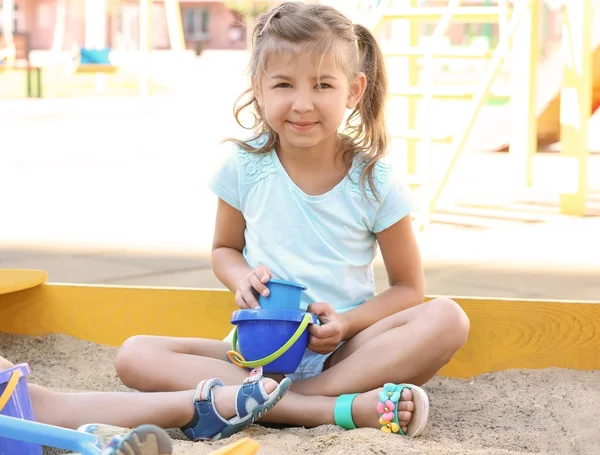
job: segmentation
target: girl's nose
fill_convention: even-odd
[[[313,110],[313,104],[311,99],[309,95],[301,93],[300,92],[295,99],[292,107],[294,111],[301,113],[309,112]]]

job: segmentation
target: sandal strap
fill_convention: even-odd
[[[217,411],[213,401],[212,388],[217,387],[224,386],[224,383],[218,379],[215,378],[207,380],[201,381],[197,387],[194,397],[193,403],[194,407],[194,415],[192,419],[186,426],[181,428],[182,432],[192,441],[196,441],[200,439],[209,439],[214,435],[219,433],[228,426],[228,423]]]
[[[355,394],[348,394],[340,395],[336,401],[334,408],[334,416],[335,424],[340,427],[346,430],[356,429],[355,425],[352,418],[352,404],[354,400],[359,394],[357,393]]]
[[[261,405],[267,401],[268,397],[261,382],[251,382],[247,383],[244,383],[238,391],[236,398],[236,413],[241,418],[245,418],[257,405]]]
[[[224,386],[224,383],[220,379],[214,378],[213,379],[205,380],[201,381],[198,385],[194,397],[194,402],[201,401],[210,401],[212,396],[211,392],[213,387],[218,386]]]
[[[381,421],[382,415],[380,412],[380,423],[383,425],[382,430],[387,432],[398,433],[404,436],[406,436],[400,425],[398,417],[398,406],[401,401],[402,392],[406,389],[411,389],[411,386],[407,384],[398,384],[388,383],[384,385],[384,390],[388,389],[392,396],[388,397],[383,397],[380,393],[380,402],[385,402],[388,398],[393,403],[394,409],[392,412],[393,418],[388,421]],[[394,392],[391,392],[392,388]]]

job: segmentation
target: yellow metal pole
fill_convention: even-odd
[[[430,207],[432,180],[432,144],[431,129],[427,120],[432,113],[433,109],[433,96],[434,74],[435,70],[433,57],[440,40],[444,35],[451,21],[454,12],[461,0],[449,0],[448,6],[429,39],[429,48],[425,54],[424,75],[424,93],[421,116],[422,144],[422,153],[420,166],[420,172],[422,185],[421,192],[421,201],[419,213],[421,220],[418,226],[421,231],[429,224],[431,216]],[[416,141],[408,141],[412,144],[416,144]]]
[[[185,41],[182,24],[181,12],[179,2],[178,0],[164,0],[165,10],[170,41],[171,49],[175,51],[181,51],[185,50]]]
[[[565,174],[561,183],[565,185],[560,197],[560,213],[584,216],[587,192],[587,175],[589,151],[588,146],[588,124],[591,108],[591,100],[592,80],[591,63],[592,7],[591,0],[566,1],[563,28],[563,43],[564,83],[561,93],[561,159],[565,161],[560,165]]]
[[[454,137],[453,145],[453,154],[447,169],[440,182],[436,185],[431,202],[431,211],[434,211],[436,203],[448,182],[453,169],[463,149],[476,118],[491,87],[493,81],[500,68],[500,63],[505,60],[505,55],[508,50],[508,41],[512,38],[524,15],[525,9],[523,6],[513,13],[507,26],[506,33],[500,40],[491,60],[486,68],[483,80],[474,95],[471,104],[471,111],[467,117],[470,121]]]
[[[498,0],[498,4],[499,16],[498,20],[499,32],[499,36],[500,38],[506,34],[506,29],[508,22],[508,6],[507,4],[508,0]]]
[[[139,45],[142,63],[142,66],[140,74],[140,96],[148,96],[150,93],[150,56],[152,47],[151,32],[151,8],[152,0],[139,0]]]
[[[533,182],[533,158],[537,149],[537,120],[536,116],[537,70],[539,47],[539,12],[540,8],[538,0],[527,0],[527,9],[525,15],[516,30],[511,43],[512,50],[511,79],[511,117],[510,154],[519,181],[525,181],[527,186],[531,186]]]
[[[413,175],[417,172],[417,151],[418,141],[407,141],[406,147],[407,157],[407,173]],[[407,129],[411,131],[416,129],[417,111],[419,99],[410,96],[407,100]],[[415,87],[419,85],[419,64],[416,56],[408,56],[408,87]],[[420,22],[414,20],[408,19],[409,33],[409,48],[418,47],[420,31]],[[419,0],[410,0],[410,8],[418,8],[419,4]]]

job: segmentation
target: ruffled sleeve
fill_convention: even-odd
[[[209,184],[210,189],[221,199],[238,210],[241,210],[241,185],[242,183],[239,172],[238,151],[238,147],[233,147],[222,164],[213,175]]]
[[[380,166],[376,166],[374,172],[381,175],[374,176],[374,180],[381,183],[381,188],[380,197],[382,198],[381,203],[376,213],[373,228],[373,233],[378,233],[388,228],[409,214],[413,209],[413,201],[411,191],[406,181],[399,176],[395,174],[394,169],[388,164]]]

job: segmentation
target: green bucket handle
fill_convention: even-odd
[[[238,366],[246,368],[254,368],[268,364],[276,360],[291,348],[291,347],[300,337],[308,326],[312,319],[312,315],[310,313],[306,313],[303,318],[300,325],[295,332],[287,342],[277,350],[264,358],[252,361],[246,361],[241,354],[236,351],[237,345],[237,324],[233,333],[232,346],[232,350],[228,351],[227,356],[231,362]]]

